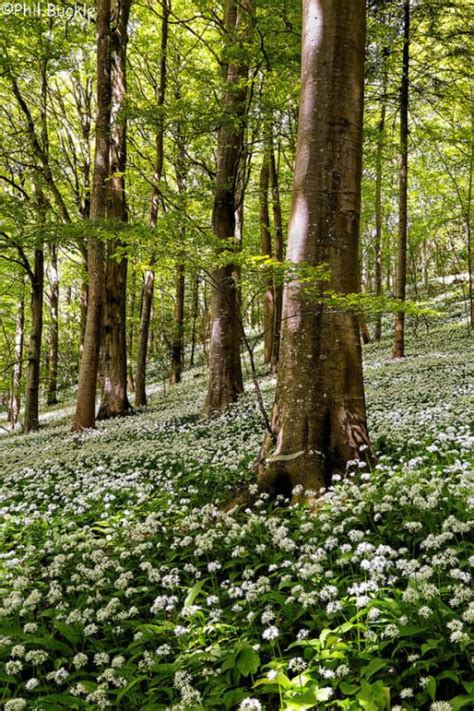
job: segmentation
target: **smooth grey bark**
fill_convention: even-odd
[[[259,210],[260,232],[260,248],[262,256],[272,258],[272,243],[270,226],[269,205],[269,152],[265,150],[260,171],[259,188]],[[263,321],[264,343],[264,363],[269,364],[272,362],[274,330],[275,324],[275,304],[272,271],[268,266],[263,275]]]
[[[287,259],[295,264],[330,265],[329,287],[341,295],[359,291],[358,251],[360,204],[366,8],[364,0],[304,0],[301,86],[297,149],[288,242]],[[260,458],[258,483],[260,490],[290,495],[295,485],[318,493],[337,474],[344,476],[349,460],[371,457],[367,427],[358,318],[352,311],[332,310],[320,292],[320,299],[296,277],[284,287],[281,351],[277,387],[272,419],[273,436],[267,435]]]
[[[225,72],[222,102],[223,108],[223,117],[218,139],[217,156],[217,172],[212,217],[213,234],[221,241],[221,251],[237,250],[235,217],[237,184],[243,148],[247,108],[247,92],[248,66],[243,58],[239,61],[227,61],[228,48],[238,46],[243,50],[243,45],[251,33],[253,21],[253,8],[249,0],[238,3],[234,0],[226,0],[224,23],[224,50]],[[213,270],[210,277],[211,293],[211,335],[209,349],[209,376],[207,394],[202,413],[205,418],[223,412],[236,400],[243,390],[243,384],[240,349],[242,333],[241,328],[240,303],[237,280],[237,271],[233,263],[228,263]]]
[[[271,135],[270,146],[269,164],[272,205],[274,236],[274,257],[278,262],[282,262],[284,257],[284,248],[283,225],[278,172],[273,140],[273,135]],[[273,373],[277,373],[279,360],[281,325],[283,297],[283,284],[281,276],[277,275],[274,281],[274,320],[271,364]]]

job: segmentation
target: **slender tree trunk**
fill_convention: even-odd
[[[50,246],[50,271],[51,275],[50,280],[51,287],[50,296],[50,323],[49,346],[48,377],[47,404],[52,405],[58,403],[57,392],[58,369],[59,363],[59,279],[58,266],[57,247],[53,242]]]
[[[402,75],[400,91],[400,148],[399,205],[398,261],[398,265],[396,281],[396,298],[402,302],[406,301],[407,257],[408,219],[408,120],[409,98],[409,62],[410,40],[410,0],[404,0],[404,37],[403,52]],[[394,358],[404,357],[405,351],[405,312],[399,311],[395,317],[394,334],[392,352]]]
[[[41,361],[41,353],[43,318],[44,272],[44,253],[42,248],[36,248],[34,254],[34,265],[31,280],[32,291],[31,300],[31,328],[28,355],[28,363],[24,418],[24,431],[29,432],[39,429],[39,392]]]
[[[170,9],[169,0],[162,0],[161,52],[160,65],[160,79],[157,98],[158,120],[158,128],[156,136],[156,162],[154,180],[151,197],[150,217],[149,222],[152,229],[156,229],[160,196],[164,157],[163,152],[165,125],[163,116],[167,82],[167,60],[168,24]],[[135,404],[138,408],[147,404],[146,387],[146,374],[149,338],[154,292],[154,286],[155,276],[153,266],[155,259],[153,254],[150,261],[150,267],[145,274],[137,357],[135,392]]]
[[[259,189],[260,237],[262,255],[271,258],[272,252],[268,196],[269,184],[269,158],[268,151],[265,151],[260,172]],[[273,349],[274,321],[275,317],[274,308],[274,297],[272,271],[271,268],[266,268],[263,278],[263,285],[264,289],[263,300],[263,319],[264,341],[264,363],[271,364]]]
[[[147,399],[145,386],[146,378],[146,369],[148,353],[149,336],[154,290],[154,270],[149,269],[145,272],[144,279],[142,305],[138,346],[135,388],[135,405],[139,407],[147,404]]]
[[[174,324],[175,330],[172,347],[171,370],[170,382],[177,385],[181,380],[183,365],[184,345],[183,338],[184,326],[185,282],[185,272],[183,264],[178,264],[176,276],[176,286],[174,316]]]
[[[369,328],[367,322],[364,318],[360,317],[360,330],[361,336],[363,343],[367,345],[371,342],[371,338]]]
[[[385,68],[385,64],[388,54],[388,50],[384,47],[383,54],[384,67],[383,86],[383,92],[378,129],[376,160],[375,212],[375,292],[378,297],[382,297],[382,229],[383,225],[382,206],[382,179],[384,140],[385,136],[386,104],[387,73]],[[375,341],[380,342],[382,334],[382,320],[381,313],[377,313],[375,328]]]
[[[185,226],[183,222],[179,226],[180,255],[176,270],[175,302],[174,311],[174,328],[171,358],[171,369],[170,380],[171,384],[178,384],[181,380],[184,361],[184,326],[185,304],[185,275],[184,256]],[[180,210],[186,215],[186,174],[187,174],[185,137],[182,132],[181,122],[177,121],[176,144],[177,152],[175,169],[180,201]],[[180,100],[180,90],[178,84],[176,90],[176,99]]]
[[[94,236],[89,238],[87,247],[88,279],[88,307],[82,357],[80,367],[76,411],[73,429],[77,431],[93,427],[95,423],[96,397],[104,297],[104,253],[102,241]],[[107,209],[107,183],[109,176],[109,151],[111,100],[110,18],[111,13],[110,0],[97,0],[97,17],[96,21],[97,43],[97,108],[95,133],[96,139],[90,218],[94,224],[106,219]]]
[[[194,281],[193,292],[192,317],[191,342],[191,348],[189,366],[191,368],[193,368],[195,360],[195,355],[197,332],[197,322],[199,311],[199,286],[200,280],[199,273],[196,273]]]
[[[119,252],[126,247],[119,237],[108,242],[105,278],[105,296],[102,344],[104,375],[102,397],[97,419],[104,419],[126,415],[131,410],[127,395],[126,287],[127,282],[128,258]],[[119,226],[128,221],[126,198],[125,173],[127,166],[127,124],[123,113],[125,106],[127,87],[126,64],[127,59],[128,23],[131,0],[114,0],[112,8],[112,16],[114,20],[111,33],[111,91],[112,97],[111,114],[110,173],[107,217]]]
[[[209,352],[209,378],[207,395],[202,414],[207,417],[224,411],[236,400],[243,390],[243,383],[240,352],[241,334],[240,305],[234,267],[231,263],[213,270],[211,276],[211,334]],[[236,250],[235,230],[236,188],[240,161],[242,156],[247,106],[247,90],[248,68],[243,60],[238,64],[233,61],[226,65],[226,72],[223,99],[223,121],[219,134],[217,152],[217,174],[212,219],[213,232],[218,239],[228,243],[228,250]],[[225,56],[230,46],[242,45],[249,35],[253,20],[253,8],[247,0],[239,4],[234,0],[226,0],[224,24],[225,30]]]
[[[278,175],[273,142],[273,136],[271,136],[270,147],[269,165],[271,186],[273,219],[274,231],[274,256],[277,261],[282,262],[284,254],[283,233],[283,225]],[[283,283],[281,275],[277,274],[274,280],[274,321],[271,364],[272,362],[272,372],[276,373],[278,369],[282,312],[283,294]]]
[[[21,384],[24,340],[24,326],[25,322],[24,305],[24,294],[22,288],[22,294],[17,304],[15,335],[15,346],[14,350],[15,360],[12,373],[11,390],[9,408],[9,420],[12,428],[14,430],[19,420],[21,400]]]
[[[303,0],[302,79],[298,136],[287,258],[296,264],[328,265],[331,271],[329,287],[339,294],[358,292],[359,288],[358,250],[360,205],[366,8],[364,0]],[[316,492],[329,483],[334,474],[345,475],[348,461],[365,457],[370,450],[367,428],[358,319],[353,312],[332,309],[325,303],[322,285],[320,299],[296,277],[284,287],[281,355],[272,423],[274,446],[270,436],[266,437],[260,463],[259,488],[263,490],[288,494],[298,485]]]
[[[470,326],[474,329],[474,307],[473,284],[472,257],[472,230],[471,215],[472,203],[474,163],[474,87],[471,82],[471,137],[470,154],[469,173],[468,190],[466,204],[465,226],[466,230],[467,250],[468,284],[469,307],[470,313]]]
[[[130,307],[128,333],[127,356],[128,367],[127,372],[127,377],[128,389],[131,393],[135,391],[135,387],[133,371],[133,353],[135,334],[135,316],[136,294],[136,272],[133,271],[131,279],[132,283],[131,284]]]

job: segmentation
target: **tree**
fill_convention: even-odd
[[[410,0],[404,0],[403,48],[402,71],[400,90],[400,158],[399,181],[399,214],[398,237],[398,260],[395,295],[402,303],[406,298],[407,260],[408,214],[408,120],[409,98],[410,19]],[[399,311],[395,317],[394,335],[392,351],[393,357],[400,358],[404,356],[405,350],[405,311]]]
[[[329,288],[340,294],[357,293],[359,285],[358,252],[361,176],[365,30],[365,0],[304,0],[300,107],[296,158],[288,242],[287,259],[297,265],[308,264],[314,267],[327,264],[331,271]],[[284,286],[284,296],[280,362],[272,422],[275,445],[271,448],[271,437],[265,439],[258,482],[261,489],[290,493],[296,485],[318,492],[337,473],[344,476],[348,462],[370,452],[366,418],[358,318],[352,311],[331,310],[322,293],[320,299],[297,277]]]
[[[268,193],[269,195],[269,189],[270,158],[269,151],[265,150],[263,157],[260,173],[259,186],[259,204],[261,252],[264,257],[271,258],[272,251]],[[264,363],[269,364],[272,362],[275,321],[275,304],[273,278],[271,269],[267,268],[264,273],[263,318],[264,340]]]
[[[151,198],[149,222],[151,228],[156,230],[158,215],[164,159],[164,137],[165,131],[164,114],[167,80],[167,46],[168,42],[169,0],[162,0],[161,48],[160,63],[160,76],[157,94],[158,127],[155,139],[155,170]],[[150,268],[146,270],[144,278],[140,325],[138,344],[135,389],[135,404],[138,408],[147,404],[146,387],[146,373],[150,326],[153,302],[155,277],[154,268],[155,258],[152,254]]]
[[[225,77],[222,101],[223,109],[222,123],[219,133],[217,151],[217,170],[212,217],[213,234],[221,241],[222,250],[230,251],[235,250],[235,230],[236,192],[239,169],[242,156],[247,106],[247,91],[248,67],[243,54],[243,44],[250,34],[253,18],[253,7],[248,0],[238,3],[234,0],[226,0],[224,21],[225,35],[224,61]],[[214,269],[211,274],[211,334],[209,354],[209,377],[207,395],[202,414],[206,416],[225,411],[229,405],[236,401],[243,389],[240,349],[241,336],[240,305],[234,264],[230,263]]]
[[[37,238],[37,243],[34,249],[33,267],[26,260],[25,265],[31,284],[31,324],[28,353],[27,377],[23,426],[26,432],[34,431],[39,429],[39,393],[41,366],[41,352],[43,324],[44,276],[44,258],[43,243],[44,237],[41,233]],[[35,188],[35,208],[38,214],[40,229],[44,229],[47,205],[44,194],[37,180]]]
[[[271,187],[274,233],[274,256],[277,261],[282,262],[284,254],[283,231],[283,225],[278,173],[273,141],[273,134],[270,141],[270,147],[269,166]],[[271,364],[273,373],[277,373],[279,359],[281,326],[283,295],[283,285],[280,279],[276,278],[274,285],[274,320],[272,344],[272,353]]]
[[[88,286],[88,305],[82,357],[80,367],[76,410],[73,429],[77,431],[93,427],[95,423],[96,397],[104,297],[104,252],[102,240],[96,233],[89,237],[87,246]],[[95,134],[96,140],[90,215],[92,229],[96,231],[106,216],[107,182],[109,175],[109,149],[111,98],[111,70],[110,25],[111,11],[110,0],[97,0],[97,104]]]
[[[23,365],[24,331],[25,317],[24,308],[25,304],[23,284],[25,279],[22,275],[22,287],[20,297],[17,302],[16,311],[15,336],[14,345],[14,356],[15,358],[12,370],[8,416],[12,429],[14,429],[19,420],[21,399],[21,381]]]
[[[102,346],[103,350],[104,378],[102,398],[98,414],[98,419],[106,419],[127,414],[131,410],[127,394],[126,286],[127,282],[128,258],[122,253],[126,246],[118,236],[108,241],[105,275],[105,296]],[[111,71],[111,95],[110,176],[108,188],[107,216],[116,226],[117,231],[128,219],[126,197],[125,174],[127,166],[127,123],[124,115],[127,87],[127,73],[126,68],[127,58],[128,24],[131,0],[117,0],[113,3],[112,12],[113,21],[110,35]]]
[[[47,404],[52,405],[58,403],[57,393],[59,358],[59,285],[58,262],[57,245],[51,242],[50,249],[50,292],[49,296],[50,308],[50,322],[49,343],[48,366]]]

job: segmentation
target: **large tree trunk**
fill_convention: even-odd
[[[235,267],[230,263],[213,270],[211,276],[211,333],[209,353],[209,378],[207,395],[202,414],[208,416],[225,411],[229,405],[235,402],[243,390],[243,384],[240,351],[241,335],[240,306]],[[228,250],[236,250],[235,229],[236,191],[240,159],[242,155],[247,107],[247,90],[248,68],[242,58],[241,63],[230,62],[226,66],[225,84],[223,98],[223,121],[219,132],[217,152],[217,174],[212,219],[213,232],[218,239],[228,241]],[[225,41],[224,60],[231,45],[241,45],[249,35],[253,19],[253,9],[249,1],[238,3],[234,0],[226,0],[224,24],[225,30]]]
[[[404,35],[402,73],[400,92],[400,158],[399,189],[399,220],[398,243],[398,262],[395,297],[403,303],[406,298],[407,260],[407,247],[408,211],[407,207],[408,195],[408,120],[409,98],[409,61],[410,39],[410,0],[404,0]],[[394,358],[404,357],[405,351],[405,313],[401,311],[395,315],[394,334],[392,353]]]
[[[274,256],[277,261],[282,262],[284,254],[283,233],[283,225],[278,175],[273,142],[273,136],[271,136],[270,147],[269,165],[272,200],[273,223],[274,229]],[[280,275],[277,274],[275,279],[274,288],[274,322],[272,346],[272,356],[271,361],[273,374],[277,372],[279,359],[281,326],[283,297],[283,283]]]
[[[21,382],[23,359],[24,335],[24,329],[25,319],[24,308],[25,300],[22,286],[22,293],[17,305],[14,354],[15,358],[12,373],[11,389],[9,407],[9,419],[12,429],[15,429],[17,423],[20,415],[21,393]]]
[[[170,9],[168,0],[162,0],[161,52],[160,63],[160,80],[157,95],[158,121],[158,128],[156,136],[156,162],[154,180],[151,197],[150,218],[150,226],[153,230],[157,224],[164,156],[163,152],[165,128],[163,111],[165,101],[167,81],[167,60],[168,24]],[[140,407],[147,405],[146,384],[146,374],[151,316],[153,303],[155,274],[153,268],[155,259],[153,255],[150,261],[150,268],[145,273],[139,335],[138,342],[135,393],[135,406]]]
[[[59,281],[58,266],[57,247],[54,243],[50,245],[50,284],[51,288],[50,295],[50,323],[49,346],[48,375],[47,404],[52,405],[58,403],[57,394],[58,366],[59,366]]]
[[[302,80],[297,148],[287,258],[296,264],[328,265],[331,271],[329,287],[339,294],[358,292],[359,286],[358,252],[361,174],[365,33],[365,0],[303,0]],[[272,424],[275,446],[272,452],[270,435],[264,445],[259,477],[260,489],[289,494],[296,485],[316,492],[329,483],[334,473],[345,476],[347,461],[362,458],[365,447],[370,452],[367,428],[358,319],[353,312],[332,309],[320,299],[296,277],[285,285],[283,312],[281,354]]]
[[[31,302],[31,328],[28,355],[27,381],[25,402],[24,421],[24,431],[29,432],[39,429],[39,393],[41,358],[41,351],[43,320],[44,271],[44,253],[42,248],[36,248],[34,254],[34,263],[33,272],[30,276],[32,289]]]
[[[73,429],[77,431],[93,427],[95,422],[96,397],[104,296],[104,253],[102,241],[95,236],[89,238],[87,248],[88,280],[88,306],[82,357],[80,367],[77,402]],[[96,223],[106,218],[107,184],[109,176],[109,153],[111,94],[110,18],[111,13],[110,0],[97,0],[97,17],[96,21],[97,41],[97,110],[95,134],[96,138],[94,168],[91,202],[91,221]]]
[[[260,172],[259,189],[259,210],[261,255],[271,259],[272,253],[268,196],[269,186],[269,155],[267,150],[265,150]],[[274,303],[274,296],[272,272],[271,268],[266,267],[263,277],[263,286],[264,290],[263,299],[263,318],[264,340],[264,363],[270,364],[272,360],[274,328],[275,324]]]
[[[108,242],[105,281],[105,295],[103,333],[103,386],[102,397],[98,415],[99,420],[126,415],[131,410],[127,395],[126,293],[128,261],[125,256],[117,254],[124,245],[119,237]],[[128,35],[128,23],[131,0],[115,0],[112,9],[113,26],[111,33],[111,87],[112,99],[111,112],[110,173],[107,217],[118,224],[128,222],[126,198],[125,173],[127,165],[127,130],[126,119],[123,114],[127,88],[126,68]]]

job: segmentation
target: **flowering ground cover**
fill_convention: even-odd
[[[0,698],[5,710],[25,709],[279,709],[452,710],[474,708],[474,596],[472,587],[474,506],[471,436],[473,367],[472,341],[454,299],[448,319],[418,326],[417,336],[410,338],[406,360],[391,361],[387,342],[366,349],[366,383],[372,438],[380,456],[373,472],[354,464],[345,483],[335,482],[316,512],[303,504],[286,505],[261,498],[254,509],[225,511],[223,505],[241,485],[252,483],[251,463],[262,439],[262,424],[251,387],[231,413],[208,423],[197,419],[206,381],[190,372],[182,385],[165,395],[156,395],[147,411],[122,420],[99,424],[97,430],[78,436],[69,432],[69,422],[52,421],[38,434],[4,436],[0,441],[2,472],[0,484]],[[263,396],[270,407],[275,380],[262,376]]]

